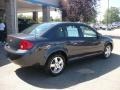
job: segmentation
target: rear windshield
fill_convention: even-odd
[[[42,35],[47,31],[53,27],[55,25],[51,23],[45,23],[43,24],[35,24],[28,28],[23,31],[22,33],[26,34],[37,35],[41,36]]]

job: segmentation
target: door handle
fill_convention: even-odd
[[[75,42],[71,44],[75,45],[79,45],[78,44],[77,42]]]
[[[72,45],[78,45],[78,42],[68,42]]]
[[[86,41],[81,40],[78,42],[83,43]]]

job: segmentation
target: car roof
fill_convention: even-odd
[[[49,24],[59,25],[60,24],[76,24],[87,25],[87,24],[79,22],[46,22]]]

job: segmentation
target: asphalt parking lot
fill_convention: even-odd
[[[6,58],[5,53],[1,45],[0,48],[0,90],[34,90],[51,89],[51,90],[55,89],[80,90],[120,90],[120,29],[117,29],[113,31],[100,31],[102,30],[98,31],[103,34],[106,34],[112,37],[114,41],[114,50],[113,50],[111,58],[105,60],[99,57],[89,58],[81,60],[73,61],[75,62],[70,62],[65,71],[63,74],[57,77],[51,77],[45,74],[41,68],[37,67],[20,68],[20,67],[16,65],[9,62]]]

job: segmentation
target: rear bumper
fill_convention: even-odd
[[[26,67],[35,65],[36,64],[40,64],[38,62],[28,56],[26,56],[13,60],[9,57],[8,58],[9,61],[18,65],[22,67]]]
[[[7,56],[9,61],[18,65],[22,67],[26,67],[35,65],[36,64],[40,64],[40,65],[44,63],[43,60],[45,60],[41,57],[42,58],[38,57],[38,56],[37,52],[32,51],[34,50],[30,51],[25,51],[19,50],[15,51],[17,50],[13,50],[9,48],[6,46],[4,47],[6,52],[7,52]]]
[[[16,54],[18,53],[14,54],[9,52],[7,52],[7,56],[9,61],[18,65],[22,67],[32,66],[40,62],[38,61],[37,60],[35,57],[34,58],[32,54],[27,54],[29,53],[22,55],[24,54],[20,55]]]

